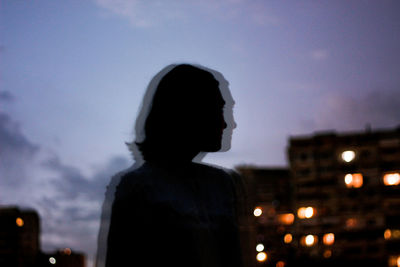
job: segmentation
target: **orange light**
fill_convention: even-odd
[[[392,235],[393,239],[399,239],[400,237],[400,230],[396,229],[395,228],[392,232]]]
[[[351,162],[355,157],[355,152],[350,150],[342,152],[341,156],[344,161],[347,162]]]
[[[305,244],[308,246],[312,246],[315,242],[315,237],[312,235],[307,235],[305,238]]]
[[[386,186],[390,186],[399,185],[400,183],[400,174],[398,173],[388,173],[384,175],[383,179],[384,183]]]
[[[314,216],[315,210],[313,207],[301,207],[300,209],[299,207],[297,214],[300,219],[312,218]]]
[[[308,247],[312,246],[316,244],[318,240],[317,236],[313,235],[309,234],[311,235],[303,236],[301,239],[300,243],[304,246],[308,246]]]
[[[63,251],[63,253],[67,255],[71,255],[72,252],[70,248],[65,248]]]
[[[384,233],[384,239],[387,240],[391,238],[392,234],[390,229],[386,229]]]
[[[349,228],[355,228],[357,226],[358,222],[358,220],[354,218],[350,218],[346,220],[346,227]]]
[[[288,244],[291,243],[293,238],[291,234],[289,233],[287,233],[284,237],[284,243]]]
[[[388,266],[391,267],[400,267],[400,256],[398,255],[396,256],[390,256],[388,260]]]
[[[332,251],[330,250],[325,250],[323,254],[324,258],[330,258],[332,255]]]
[[[284,214],[278,215],[278,221],[283,224],[285,225],[289,225],[293,224],[294,220],[294,215],[291,213],[286,213],[288,214]]]
[[[256,257],[257,261],[260,262],[265,262],[267,259],[267,254],[264,252],[259,252]]]
[[[279,261],[276,263],[276,267],[285,267],[285,262],[283,261]]]
[[[254,216],[258,217],[262,215],[263,212],[261,207],[256,207],[253,212]]]
[[[24,224],[24,222],[22,218],[18,217],[16,220],[16,224],[18,227],[22,227]]]
[[[326,233],[328,234],[324,234],[323,239],[323,243],[326,245],[332,245],[334,243],[335,239],[335,235],[332,233]]]
[[[360,188],[363,184],[363,177],[361,173],[356,173],[352,174],[346,174],[344,180],[345,178],[345,183],[348,188]]]

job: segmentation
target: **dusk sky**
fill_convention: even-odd
[[[106,186],[113,174],[134,164],[125,143],[134,139],[133,128],[143,95],[151,78],[166,65],[173,63],[196,63],[221,72],[229,82],[232,95],[235,100],[234,115],[237,126],[233,134],[232,148],[229,152],[209,154],[204,161],[230,168],[244,164],[260,166],[287,166],[286,151],[289,137],[329,130],[342,131],[363,131],[368,123],[373,129],[392,128],[400,126],[400,1],[279,1],[257,0],[148,1],[136,0],[2,0],[0,7],[0,204],[34,208],[40,213],[42,228],[42,247],[46,251],[67,247],[87,253],[91,263],[95,251],[100,212]]]

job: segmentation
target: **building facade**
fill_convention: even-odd
[[[17,207],[11,206],[0,206],[0,267],[41,267],[48,266],[71,267],[85,267],[85,255],[78,252],[74,252],[69,248],[64,248],[52,253],[46,253],[41,251],[40,242],[40,218],[37,212],[33,210],[22,210]]]
[[[36,266],[39,259],[40,245],[39,235],[40,233],[40,223],[38,214],[32,210],[21,210],[16,207],[0,207],[0,266],[14,266],[19,267],[32,266]]]
[[[296,258],[310,260],[315,262],[336,263],[343,261],[347,263],[361,264],[369,266],[400,266],[400,133],[400,129],[341,134],[330,133],[318,134],[312,136],[291,138],[288,153],[290,164],[290,169],[294,186],[294,211],[296,215],[293,234],[295,241]]]
[[[244,179],[248,196],[248,206],[253,208],[250,215],[250,246],[252,250],[249,254],[252,258],[246,257],[248,266],[256,266],[260,264],[270,266],[285,266],[294,254],[288,240],[292,231],[294,221],[294,217],[292,203],[292,188],[289,170],[284,168],[263,168],[248,166],[240,166],[236,168]]]
[[[284,175],[285,169],[279,171],[265,168],[237,167],[248,185],[250,200],[254,209],[253,221],[254,229],[254,250],[260,250],[262,246],[267,257],[256,258],[255,262],[259,265],[282,267],[287,266],[386,266],[391,267],[400,266],[400,129],[347,133],[322,133],[306,136],[290,137],[288,151],[289,167]]]

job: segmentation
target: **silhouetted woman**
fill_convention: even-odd
[[[212,73],[204,68],[183,64],[170,66],[156,76],[155,90],[146,96],[151,98],[151,103],[145,98],[144,105],[151,104],[144,121],[144,138],[137,137],[135,144],[143,157],[144,163],[138,168],[123,175],[115,193],[108,236],[106,262],[106,267],[129,266],[202,266],[206,267],[221,266],[242,266],[238,230],[236,204],[236,179],[223,169],[194,162],[194,158],[202,152],[215,152],[221,150],[224,130],[228,125],[224,118],[224,107],[226,103],[220,89],[220,83]]]

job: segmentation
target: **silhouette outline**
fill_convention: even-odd
[[[96,266],[159,266],[164,263],[179,266],[243,266],[242,261],[238,222],[240,195],[244,194],[243,186],[238,175],[230,170],[202,163],[202,159],[208,152],[226,151],[230,149],[232,133],[236,125],[233,119],[233,108],[234,102],[229,90],[229,84],[222,74],[216,71],[199,65],[175,64],[166,67],[153,77],[146,91],[135,125],[136,141],[127,144],[135,160],[135,164],[130,168],[115,175],[108,186],[102,209],[101,223],[99,233]]]

